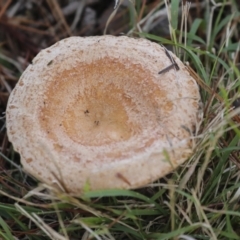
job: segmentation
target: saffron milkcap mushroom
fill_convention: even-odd
[[[170,172],[185,161],[192,153],[192,133],[198,121],[197,115],[200,98],[198,86],[183,64],[175,55],[159,45],[144,39],[135,39],[123,36],[119,37],[109,36],[99,36],[95,37],[71,37],[60,41],[39,53],[23,73],[9,99],[6,114],[7,130],[9,139],[21,157],[21,162],[26,172],[49,185],[63,186],[68,193],[80,194],[87,185],[91,190],[108,189],[129,189],[141,187],[156,180]],[[166,68],[172,64],[174,60],[179,69]]]

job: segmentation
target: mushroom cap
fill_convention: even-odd
[[[93,190],[119,188],[127,189],[141,187],[165,175],[184,162],[192,153],[192,132],[198,120],[197,115],[200,98],[198,86],[183,64],[174,54],[170,53],[179,66],[180,70],[171,69],[161,74],[157,72],[172,64],[163,47],[144,39],[135,39],[123,36],[119,37],[109,36],[98,36],[96,37],[71,37],[60,41],[39,53],[23,73],[9,99],[6,114],[8,136],[16,151],[20,153],[22,165],[26,171],[41,181],[51,185],[61,186],[70,193],[80,194],[86,186]]]

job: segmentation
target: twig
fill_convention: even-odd
[[[6,11],[12,0],[8,0],[4,6],[2,8],[0,12],[0,20],[1,18],[4,14]]]
[[[172,63],[172,64],[158,72],[158,74],[162,74],[166,72],[175,67],[176,71],[177,70],[177,66],[179,69],[178,65],[176,63]]]

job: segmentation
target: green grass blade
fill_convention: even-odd
[[[171,26],[173,30],[176,30],[178,27],[178,23],[179,9],[179,5],[180,1],[178,0],[172,0],[171,3]]]
[[[197,40],[195,39],[190,37],[192,36],[195,36],[196,39],[196,36],[198,40],[199,39],[198,41],[201,43],[205,44],[205,41],[196,35],[197,31],[198,30],[200,26],[203,21],[203,19],[196,18],[195,20],[194,18],[193,24],[192,22],[191,28],[188,34],[187,35],[187,45],[190,46],[192,45],[193,40]]]
[[[11,240],[15,240],[13,234],[12,236],[11,231],[9,227],[5,221],[4,221],[2,217],[0,217],[0,225],[2,228],[2,229],[5,233],[2,232],[2,235],[7,238],[4,239]],[[1,232],[1,228],[0,230]]]

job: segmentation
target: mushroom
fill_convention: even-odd
[[[9,99],[6,114],[8,136],[15,149],[21,156],[21,162],[26,172],[43,182],[51,185],[63,187],[69,193],[80,194],[86,186],[92,190],[105,189],[127,189],[138,188],[154,181],[170,172],[185,161],[193,152],[193,134],[194,128],[198,121],[197,115],[200,98],[198,86],[186,69],[184,65],[174,54],[157,44],[144,39],[135,39],[123,36],[119,37],[109,36],[97,36],[95,37],[71,37],[60,41],[39,53],[23,73]]]

